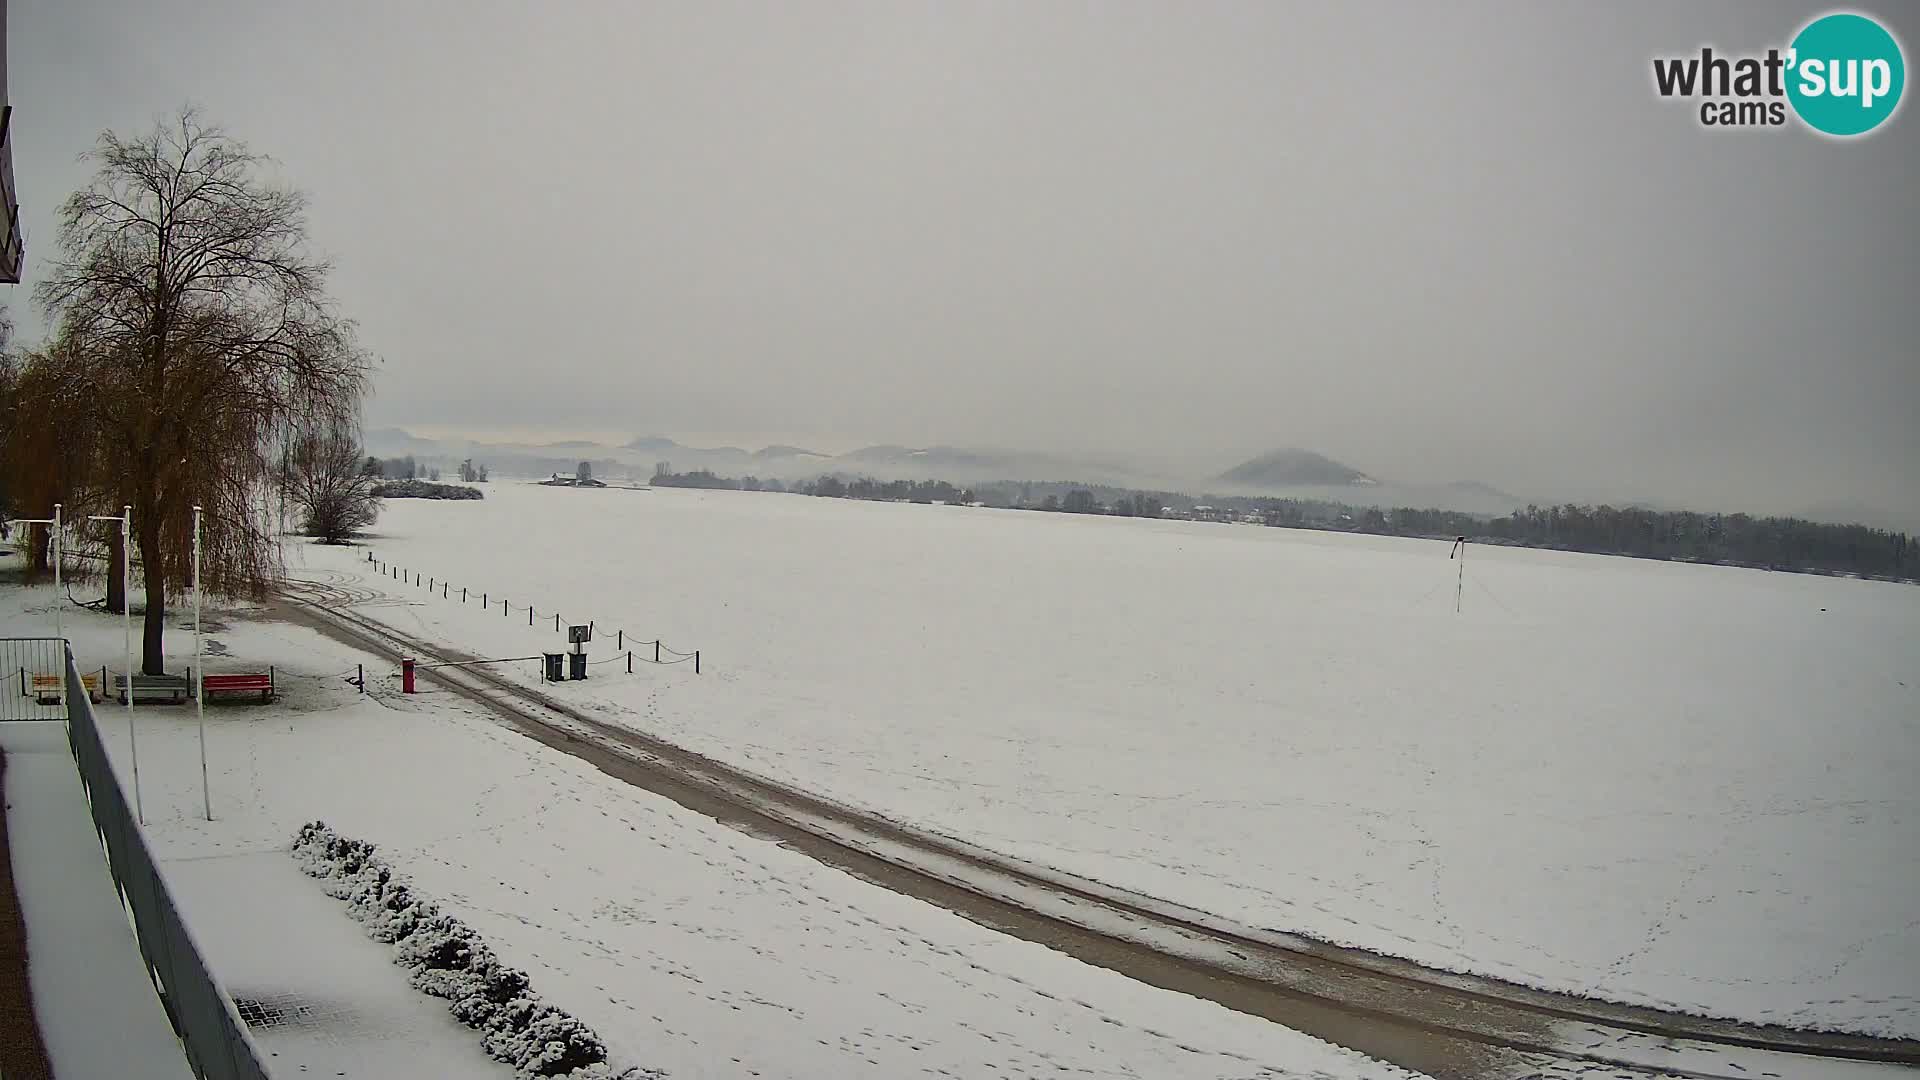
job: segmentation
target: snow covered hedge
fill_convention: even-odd
[[[581,1021],[542,1000],[531,988],[527,974],[500,961],[474,930],[414,891],[409,882],[374,854],[374,845],[342,836],[320,821],[302,826],[292,844],[292,854],[305,873],[320,880],[326,893],[347,903],[350,916],[363,923],[370,938],[393,945],[394,962],[408,970],[410,984],[425,993],[448,1000],[454,1017],[481,1032],[485,1052],[530,1077],[557,1077],[569,1080],[655,1080],[666,1073],[637,1067],[617,1072],[608,1064],[604,1042]]]

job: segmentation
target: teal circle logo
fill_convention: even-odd
[[[1835,13],[1818,18],[1801,29],[1790,44],[1787,95],[1797,115],[1812,128],[1827,135],[1843,137],[1862,135],[1881,125],[1897,109],[1904,87],[1904,57],[1893,35],[1873,19],[1854,13]]]

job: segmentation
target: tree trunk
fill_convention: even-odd
[[[143,562],[146,604],[143,621],[142,672],[149,675],[165,675],[163,636],[166,611],[165,580],[157,519],[150,514],[144,519],[151,524],[142,528],[138,541]]]
[[[31,526],[23,526],[28,532],[30,551],[30,580],[36,580],[51,571],[51,545],[52,535],[50,529]]]
[[[115,526],[109,539],[108,579],[106,587],[106,611],[116,614],[126,611],[127,598],[124,586],[126,580],[124,570],[125,551],[120,530]]]

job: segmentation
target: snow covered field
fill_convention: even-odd
[[[454,582],[449,599],[374,574],[359,551],[294,547],[295,570],[390,595],[358,613],[479,655],[514,656],[563,647],[550,615],[597,623],[596,660],[612,655],[612,630],[702,653],[705,673],[607,663],[560,693],[611,707],[626,722],[766,774],[1029,859],[1257,924],[1556,989],[1751,1020],[1920,1037],[1920,706],[1920,589],[1875,583],[1504,548],[1470,548],[1460,615],[1445,544],[1245,527],[836,501],[733,492],[576,490],[494,483],[483,502],[389,501],[371,546],[382,559]],[[341,826],[377,839],[376,824]]]
[[[255,1031],[281,1068],[382,1080],[432,1075],[509,1076],[436,1001],[407,988],[404,972],[286,854],[296,828],[317,817],[372,842],[446,910],[478,929],[506,962],[525,968],[543,997],[585,1020],[607,1040],[616,1064],[665,1068],[674,1078],[1100,1076],[1402,1080],[1411,1074],[1225,1008],[1135,982],[854,878],[767,840],[746,835],[505,729],[448,692],[403,697],[390,684],[363,698],[340,676],[370,657],[293,624],[246,621],[225,612],[211,629],[211,671],[278,665],[283,698],[274,705],[209,708],[207,738],[213,823],[202,820],[198,742],[191,708],[140,707],[139,760],[150,837],[184,913],[233,993],[292,1016],[294,1023]],[[83,664],[119,663],[119,620],[70,612],[65,627]],[[49,630],[51,589],[0,588],[0,629],[15,635]],[[126,784],[130,781],[124,713],[104,706],[99,726]],[[176,670],[191,654],[191,634],[175,626],[166,640]]]

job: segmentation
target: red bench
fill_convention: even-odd
[[[250,693],[259,693],[263,702],[272,700],[276,693],[273,675],[271,669],[266,673],[238,673],[206,674],[202,676],[203,693],[207,695]]]

